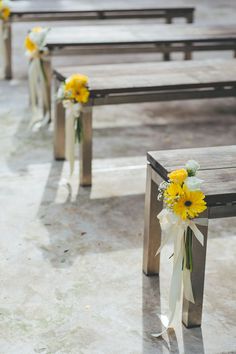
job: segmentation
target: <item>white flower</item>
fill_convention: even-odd
[[[201,185],[204,181],[194,176],[190,177],[187,177],[184,183],[185,183],[185,184],[188,188],[188,189],[192,191],[199,190],[201,189]]]
[[[200,166],[197,161],[194,160],[190,160],[186,163],[185,167],[187,171],[190,176],[195,176],[195,175],[197,171],[200,167]]]

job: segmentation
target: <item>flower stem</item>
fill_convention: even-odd
[[[186,232],[185,239],[185,257],[186,261],[185,264],[186,268],[192,271],[193,267],[192,252],[192,230],[188,227]]]
[[[77,142],[77,138],[79,143],[82,139],[83,134],[82,123],[80,118],[79,116],[76,120],[76,134],[75,139]]]

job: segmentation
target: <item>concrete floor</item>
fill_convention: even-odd
[[[150,334],[160,330],[161,326],[156,313],[165,312],[167,305],[168,287],[171,269],[168,259],[170,249],[163,250],[161,262],[162,270],[160,278],[142,276],[142,244],[145,178],[145,154],[147,150],[199,146],[235,144],[236,128],[235,118],[236,110],[235,99],[227,99],[119,106],[96,109],[94,117],[94,172],[92,189],[78,188],[78,171],[73,175],[71,191],[65,186],[69,171],[68,163],[54,162],[52,156],[52,129],[33,132],[28,131],[29,112],[26,73],[26,60],[23,54],[22,44],[25,33],[32,24],[15,24],[14,29],[14,80],[8,82],[0,81],[0,112],[0,148],[2,152],[0,158],[1,217],[0,260],[0,354],[149,354],[156,353],[217,354],[236,353],[235,319],[236,315],[235,294],[236,290],[235,259],[236,219],[211,221],[207,254],[206,277],[202,328],[187,330],[183,327],[165,334],[163,339],[154,339]],[[197,1],[192,2],[199,7],[196,21],[208,23],[233,23],[235,19],[236,1],[213,0]],[[109,57],[95,58],[99,62],[122,60]],[[90,62],[91,58],[83,57],[81,62]],[[131,61],[133,56],[126,56],[124,60]],[[146,60],[146,56],[139,56],[138,60]]]

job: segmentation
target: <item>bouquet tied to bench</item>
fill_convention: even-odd
[[[11,13],[11,2],[8,0],[0,0],[0,20],[4,21],[3,22],[8,20]]]
[[[0,0],[0,52],[1,58],[4,65],[5,57],[5,46],[4,42],[8,35],[7,27],[8,25],[8,20],[10,16],[11,12],[11,2],[8,0]]]
[[[162,240],[161,245],[157,252],[158,255],[163,248],[171,239],[174,244],[174,252],[170,258],[173,258],[173,268],[169,296],[169,316],[160,316],[163,324],[167,328],[172,326],[181,311],[182,299],[182,294],[189,301],[194,303],[194,295],[192,290],[191,277],[191,273],[194,266],[192,252],[192,238],[194,235],[203,247],[205,238],[196,225],[204,224],[204,219],[195,219],[207,208],[204,194],[201,190],[201,185],[204,181],[195,176],[200,166],[195,160],[189,160],[183,169],[176,170],[168,174],[168,181],[162,182],[159,187],[158,200],[163,200],[164,208],[158,215],[162,232]],[[164,332],[153,335],[157,337]]]
[[[67,78],[60,87],[58,91],[58,99],[62,101],[63,105],[66,110],[66,157],[70,163],[70,172],[72,176],[74,168],[74,154],[75,144],[78,140],[79,143],[83,137],[83,129],[82,122],[80,118],[81,113],[83,105],[87,103],[89,99],[90,94],[88,86],[88,77],[84,75],[80,74],[75,74]]]
[[[47,35],[50,29],[49,28],[35,27],[28,33],[25,39],[25,43],[26,55],[29,59],[29,81],[30,97],[32,108],[32,115],[31,126],[38,122],[43,122],[45,119],[45,123],[49,123],[50,119],[49,118],[50,103],[47,94],[48,79],[45,70],[45,62],[47,58],[48,51],[46,47],[47,39]],[[41,111],[39,108],[41,105]]]

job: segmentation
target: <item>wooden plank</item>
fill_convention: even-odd
[[[221,168],[202,170],[198,171],[198,177],[204,181],[202,188],[203,191],[206,196],[206,201],[209,206],[219,206],[224,205],[230,203],[236,203],[236,167]],[[160,172],[156,172],[166,180],[167,180],[167,173],[163,176]],[[182,165],[177,168],[183,167],[184,164]],[[197,160],[195,156],[193,157]]]
[[[225,85],[236,85],[236,60],[203,60],[201,61],[196,61],[164,63],[135,63],[107,65],[83,66],[56,68],[54,71],[59,79],[62,81],[74,73],[83,73],[89,77],[89,85],[91,92],[95,94],[108,93],[108,94],[120,92],[141,92],[147,90],[167,90],[193,88],[210,86],[215,87]]]
[[[198,89],[193,89],[181,90],[177,89],[170,91],[166,90],[160,91],[145,90],[147,91],[141,93],[137,91],[139,90],[129,93],[126,92],[115,94],[99,95],[91,94],[92,101],[94,106],[108,105],[121,104],[126,104],[148,102],[164,102],[178,100],[200,99],[223,98],[229,98],[236,97],[236,87],[231,89],[224,89],[226,88],[219,89],[215,89],[208,87],[210,88]]]
[[[167,174],[173,170],[183,167],[188,160],[193,159],[197,161],[200,165],[200,170],[211,170],[232,168],[236,168],[236,145],[229,146],[208,147],[198,148],[181,149],[173,150],[168,150],[156,151],[148,152],[147,157],[149,162],[155,171],[160,174],[163,178],[167,179]]]
[[[12,14],[15,15],[39,14],[72,13],[84,13],[104,11],[120,11],[118,12],[127,11],[153,11],[158,10],[175,12],[184,12],[195,11],[193,6],[184,5],[180,3],[172,2],[168,1],[168,5],[165,1],[145,0],[146,1],[139,0],[131,1],[133,2],[122,0],[104,0],[94,1],[90,0],[84,1],[75,1],[67,0],[61,1],[49,0],[44,2],[40,1],[25,1],[21,1],[12,3]]]
[[[190,74],[194,71],[200,72],[202,70],[204,71],[215,70],[217,75],[219,75],[218,71],[224,69],[225,73],[222,73],[222,76],[228,75],[230,78],[230,72],[231,70],[235,71],[235,59],[231,60],[219,59],[205,59],[203,60],[198,60],[190,61],[182,62],[184,61],[162,62],[152,62],[126,63],[87,65],[66,66],[60,67],[55,67],[54,71],[58,72],[65,77],[67,77],[76,72],[83,72],[90,76],[100,77],[104,77],[112,75],[117,71],[120,75],[126,75],[128,74],[137,76],[140,73],[151,74],[155,73],[161,75],[165,70],[165,75],[170,73],[170,75],[184,71]]]
[[[220,168],[218,169],[206,170],[202,170],[198,172],[198,177],[204,180],[202,187],[202,189],[206,196],[206,201],[209,206],[214,205],[227,203],[236,202],[236,168]]]
[[[170,26],[166,25],[150,24],[131,24],[127,25],[111,25],[87,26],[65,27],[53,27],[48,35],[47,46],[51,49],[58,46],[60,47],[71,46],[88,46],[132,44],[174,44],[179,43],[206,42],[210,43],[218,41],[224,44],[228,41],[236,42],[236,26],[231,25],[227,26],[211,26],[181,25],[174,25]]]

